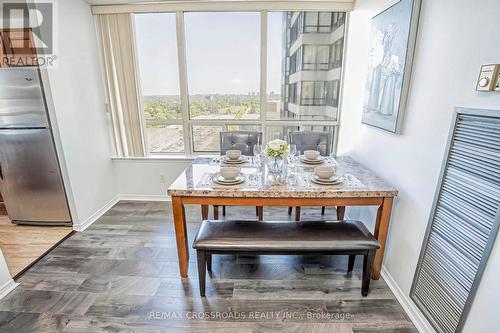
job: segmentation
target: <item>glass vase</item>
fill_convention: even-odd
[[[283,169],[284,161],[282,157],[280,156],[276,156],[278,157],[268,157],[267,160],[267,164],[269,172],[274,173],[281,173]]]

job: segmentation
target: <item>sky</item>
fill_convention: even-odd
[[[186,45],[186,56],[188,76],[188,88],[190,94],[245,94],[259,91],[260,81],[260,13],[191,12],[184,14]],[[175,13],[154,13],[152,14],[135,14],[135,21],[138,58],[142,91],[142,95],[179,95],[178,62],[175,21]],[[282,13],[276,12],[268,15],[268,91],[280,92],[281,64],[281,45]]]

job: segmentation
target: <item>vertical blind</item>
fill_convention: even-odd
[[[460,109],[456,110],[438,190],[412,287],[411,296],[438,332],[456,332],[461,330],[463,324],[498,230],[500,219],[500,111]]]

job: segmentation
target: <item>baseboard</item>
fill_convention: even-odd
[[[102,207],[95,212],[81,223],[73,225],[73,229],[76,231],[82,232],[83,231],[91,225],[103,215],[110,209],[119,201],[121,197],[117,196],[107,203]]]
[[[20,284],[18,283],[17,283],[12,279],[9,280],[1,286],[0,287],[0,299],[4,298],[6,296],[14,289]]]
[[[411,299],[404,293],[396,282],[385,267],[386,266],[382,266],[381,275],[388,286],[397,299],[412,322],[420,333],[435,333],[435,331],[430,324],[423,315],[418,309]]]
[[[155,201],[157,202],[162,201],[160,202],[167,201],[171,201],[171,197],[166,195],[119,195],[119,200],[138,201]]]

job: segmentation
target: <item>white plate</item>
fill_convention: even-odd
[[[214,175],[213,179],[217,179],[219,182],[224,183],[235,183],[239,181],[241,177],[244,177],[240,174],[234,179],[226,179],[222,176],[220,172]]]
[[[222,162],[226,164],[242,164],[246,162],[246,160],[241,158],[240,158],[236,160],[230,160],[229,158],[225,157],[224,156]]]
[[[228,186],[233,185],[237,185],[241,184],[245,182],[245,177],[242,175],[237,176],[236,179],[232,180],[227,180],[223,178],[220,174],[214,175],[213,182],[220,185],[226,185]]]
[[[307,159],[305,156],[301,156],[300,158],[301,162],[305,163],[306,164],[320,164],[324,163],[324,157],[320,156],[319,155],[318,159],[314,160]]]
[[[344,177],[338,176],[334,176],[330,179],[332,180],[321,179],[316,176],[317,175],[312,175],[310,178],[310,180],[314,183],[322,185],[336,185],[340,184],[344,182]]]
[[[335,183],[341,181],[339,180],[343,180],[343,177],[339,175],[335,175],[327,179],[325,179],[321,178],[314,174],[311,177],[318,181],[323,182]]]

